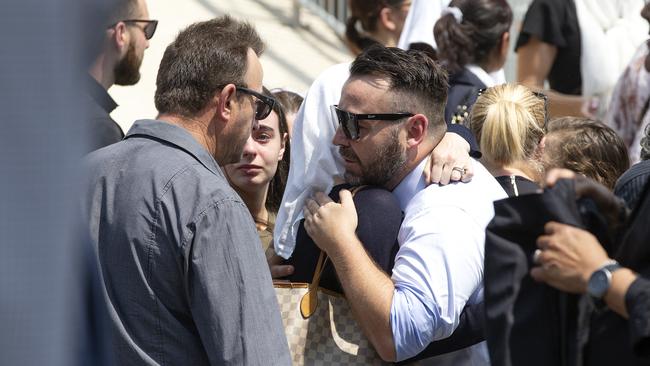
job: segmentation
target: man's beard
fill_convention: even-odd
[[[140,79],[140,74],[139,69],[142,62],[142,58],[138,56],[133,42],[131,42],[126,54],[116,65],[114,69],[115,83],[117,85],[127,86],[136,84]]]
[[[220,166],[237,163],[241,160],[246,142],[251,134],[251,128],[247,128],[248,126],[252,126],[252,121],[248,120],[236,121],[237,125],[232,127],[238,128],[237,130],[232,132],[222,143],[219,155],[215,157]]]
[[[361,162],[351,148],[340,147],[339,150],[341,156],[349,160],[357,161],[361,169],[361,177],[354,175],[346,171],[344,176],[347,183],[354,185],[371,185],[384,187],[397,173],[406,161],[406,156],[404,148],[400,144],[398,136],[398,130],[394,130],[389,139],[386,145],[380,147],[372,155],[375,159],[366,163]]]

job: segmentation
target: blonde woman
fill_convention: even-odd
[[[539,191],[539,184],[543,178],[543,170],[541,161],[547,118],[546,98],[543,94],[532,91],[525,86],[513,84],[503,84],[481,91],[472,111],[470,127],[476,138],[483,155],[481,161],[497,180],[510,197]]]

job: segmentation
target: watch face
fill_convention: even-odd
[[[595,271],[589,280],[588,285],[588,293],[593,296],[598,298],[602,298],[609,286],[610,280],[610,275],[609,271],[603,270]]]

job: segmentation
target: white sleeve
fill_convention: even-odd
[[[316,191],[328,192],[332,188],[335,176],[342,176],[344,171],[342,159],[338,153],[338,148],[332,142],[338,123],[330,108],[331,105],[338,104],[343,86],[349,75],[350,62],[333,66],[322,73],[311,86],[295,119],[291,144],[290,169],[288,179],[283,198],[276,220],[274,232],[274,245],[276,253],[287,259],[293,252],[299,223],[302,218],[302,211],[305,199],[311,196]]]
[[[397,358],[403,360],[418,354],[433,341],[450,336],[458,325],[460,315],[466,304],[480,301],[483,277],[484,239],[484,228],[473,220],[471,216],[458,207],[441,206],[427,209],[411,217],[406,217],[399,234],[400,248],[396,257],[392,277],[395,287],[390,317]]]

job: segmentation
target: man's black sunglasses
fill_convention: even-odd
[[[250,89],[244,87],[236,86],[236,90],[253,96],[255,99],[255,119],[259,121],[265,119],[270,114],[274,107],[276,103],[275,99],[271,97],[262,94]]]
[[[158,20],[131,19],[123,20],[119,21],[121,22],[134,24],[141,23],[145,23],[144,28],[139,28],[143,30],[146,39],[149,40],[152,38],[156,30],[158,24]],[[112,28],[116,26],[119,22],[107,27]]]
[[[535,96],[543,100],[544,102],[544,124],[543,128],[545,132],[547,131],[547,127],[549,118],[548,103],[548,98],[546,94],[539,92],[535,91],[531,91]],[[480,96],[489,88],[483,88],[478,91],[478,96]]]
[[[411,113],[396,113],[356,114],[339,109],[337,105],[333,105],[332,108],[336,114],[337,118],[342,129],[348,139],[357,140],[359,139],[359,120],[395,121],[415,115]]]

